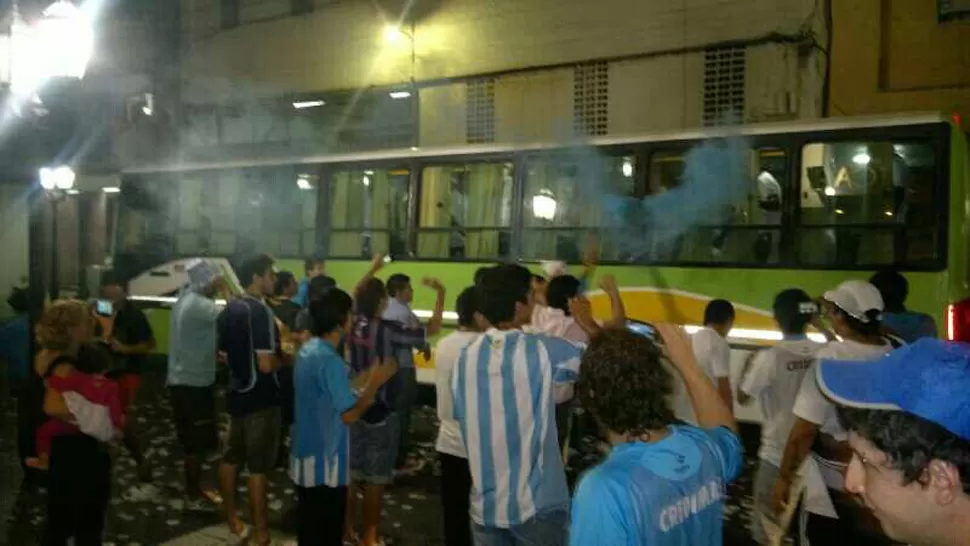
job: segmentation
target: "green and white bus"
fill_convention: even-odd
[[[848,278],[866,278],[876,269],[890,265],[905,273],[910,283],[909,307],[930,314],[949,338],[970,340],[970,271],[967,230],[970,226],[970,165],[966,135],[941,115],[901,115],[877,118],[834,118],[816,121],[775,123],[665,134],[593,137],[578,154],[572,144],[484,145],[166,165],[126,169],[119,198],[115,266],[133,278],[132,295],[159,306],[151,315],[161,351],[167,346],[167,313],[162,309],[181,280],[176,260],[199,256],[228,259],[261,251],[278,257],[281,268],[302,275],[302,257],[323,251],[327,272],[343,286],[353,286],[375,252],[388,252],[394,260],[384,272],[441,278],[448,290],[449,302],[471,282],[475,269],[499,261],[561,260],[576,266],[588,234],[601,233],[600,273],[617,277],[630,318],[643,322],[672,321],[694,328],[702,322],[703,309],[710,298],[725,297],[736,303],[738,315],[732,340],[739,348],[780,339],[769,310],[775,293],[794,285],[816,295]],[[680,183],[686,152],[699,143],[741,135],[750,147],[750,194],[717,224],[701,221],[659,252],[635,253],[611,240],[600,195],[590,195],[588,165],[578,165],[594,149],[601,192],[642,199],[667,191]],[[420,316],[430,312],[433,294],[417,288],[414,306]],[[422,382],[433,382],[433,362],[420,361]],[[607,315],[607,300],[593,291],[594,312]]]

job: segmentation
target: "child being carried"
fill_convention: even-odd
[[[124,423],[124,418],[118,385],[100,374],[88,374],[75,371],[66,377],[50,376],[46,381],[47,386],[61,394],[73,417],[71,422],[51,418],[38,429],[35,440],[37,456],[25,459],[27,466],[44,470],[49,469],[49,455],[53,438],[60,435],[86,434],[104,442],[109,442],[121,433]]]

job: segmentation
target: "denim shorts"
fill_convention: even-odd
[[[392,482],[395,462],[397,455],[399,439],[399,415],[395,412],[389,413],[384,421],[377,423],[367,423],[361,420],[354,423],[350,429],[351,451],[350,462],[351,476],[352,481],[380,485],[386,485]]]
[[[523,523],[506,528],[487,527],[474,523],[472,533],[475,546],[566,546],[568,539],[569,512],[564,509],[541,512]]]

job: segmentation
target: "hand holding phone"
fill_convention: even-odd
[[[95,308],[95,312],[99,315],[103,317],[110,317],[114,314],[113,305],[110,300],[102,299],[96,300]]]

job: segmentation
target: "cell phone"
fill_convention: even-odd
[[[97,314],[102,316],[109,317],[113,314],[113,303],[109,300],[100,299],[96,301],[95,310]]]

